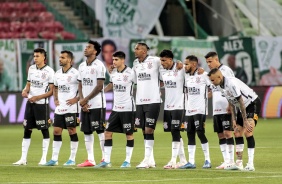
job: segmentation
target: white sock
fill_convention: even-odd
[[[172,142],[172,153],[171,162],[172,162],[176,164],[176,160],[178,155],[180,144],[180,142]]]
[[[108,163],[112,162],[110,161],[112,149],[112,146],[105,146],[104,149],[104,157],[105,155],[104,160],[104,161]]]
[[[236,147],[236,154],[238,152],[243,152],[244,148],[244,144],[237,144]],[[244,153],[242,153],[242,154],[243,154]],[[238,160],[238,159],[237,158],[237,160]]]
[[[88,156],[88,160],[92,162],[95,162],[94,155],[94,150],[93,146],[94,142],[94,138],[93,134],[87,135],[84,134],[85,144],[85,145],[87,152]]]
[[[234,163],[234,145],[233,144],[231,145],[227,145],[228,150],[229,158],[230,163]]]
[[[46,138],[48,139],[43,139],[42,144],[42,156],[41,160],[46,160],[47,155],[49,146],[50,138]]]
[[[102,152],[102,160],[105,159],[105,150],[104,149],[105,137],[104,133],[102,133],[98,134],[98,135],[100,143],[100,147]]]
[[[180,139],[179,154],[180,162],[183,163],[187,163],[186,156],[185,157],[184,145],[183,140],[181,137]]]
[[[22,143],[22,153],[20,161],[21,160],[27,161],[25,160],[27,160],[27,156],[31,140],[30,138],[28,139],[23,138]]]
[[[196,145],[188,145],[188,151],[189,157],[189,161],[191,164],[195,164],[195,157]]]
[[[226,156],[227,154],[227,150],[226,152],[227,148],[227,144],[220,144],[220,150],[221,150],[224,162],[227,162]]]
[[[76,155],[78,147],[79,142],[77,141],[71,141],[70,144],[70,148],[71,150],[69,160],[75,161],[76,159]]]
[[[58,158],[61,146],[62,146],[62,141],[53,141],[53,146],[52,150],[53,148],[52,156],[52,160],[57,161],[58,161]]]
[[[126,146],[126,157],[125,162],[126,160],[129,164],[131,161],[132,154],[133,150],[133,147],[130,147]]]
[[[248,164],[253,165],[254,165],[254,156],[255,148],[248,148]]]
[[[145,149],[145,160],[152,161],[150,160],[151,158],[152,152],[154,144],[154,140],[146,140]]]
[[[204,152],[205,160],[209,161],[210,162],[209,146],[209,145],[208,141],[207,143],[203,144],[201,144],[203,152]]]

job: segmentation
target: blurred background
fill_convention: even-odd
[[[38,47],[46,48],[48,55],[47,62],[55,71],[59,69],[59,55],[62,50],[71,50],[75,56],[73,66],[76,67],[85,60],[83,51],[89,39],[97,40],[102,46],[102,52],[98,57],[103,61],[106,67],[112,64],[112,53],[118,50],[123,50],[127,54],[126,61],[127,65],[131,66],[134,59],[134,47],[137,42],[142,41],[146,42],[150,48],[149,54],[157,56],[162,49],[170,49],[174,52],[175,60],[184,60],[187,55],[194,54],[199,58],[201,67],[208,71],[204,56],[208,51],[216,51],[222,63],[230,67],[238,78],[253,88],[258,94],[262,100],[262,108],[261,117],[268,118],[281,118],[282,110],[282,26],[281,18],[282,14],[282,0],[151,0],[0,0],[0,124],[11,124],[22,123],[26,100],[22,98],[20,92],[26,83],[28,67],[33,64],[33,50]],[[113,97],[112,93],[107,93],[107,115],[111,111]],[[52,98],[50,101],[51,117],[55,108]]]

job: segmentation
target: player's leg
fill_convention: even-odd
[[[92,112],[93,114],[93,109],[89,109],[90,112],[87,112],[81,111],[81,130],[84,134],[85,148],[86,146],[87,156],[88,154],[87,161],[86,159],[83,163],[76,165],[79,167],[89,167],[97,165],[94,159],[94,152],[93,148],[94,140],[93,131],[91,123],[91,119],[90,118]]]
[[[243,131],[244,133],[243,125],[243,121],[242,116],[240,111],[238,111],[237,114],[236,126],[234,130],[235,139],[236,147],[236,156],[237,156],[235,164],[236,164],[237,169],[242,170],[243,168],[243,156],[244,144]]]
[[[211,163],[209,151],[209,144],[205,134],[205,116],[207,115],[198,114],[194,116],[195,121],[194,122],[198,138],[199,138],[201,142],[201,146],[205,157],[205,162],[203,166],[203,168],[208,169],[206,168],[211,168]]]
[[[163,126],[164,132],[170,132],[172,136],[173,139],[172,130],[171,122],[172,120],[172,111],[164,110],[163,122]],[[171,160],[163,167],[165,169],[172,169],[172,167],[175,168],[176,163],[173,163],[171,161],[173,159],[169,159]],[[172,148],[171,146],[172,153],[171,158],[173,154],[173,142],[172,144]],[[176,158],[175,161],[176,162]]]
[[[137,128],[141,128],[142,129],[144,144],[144,149],[146,145],[146,141],[145,126],[145,113],[143,109],[143,107],[148,106],[146,105],[136,105],[135,127]],[[142,164],[145,159],[144,159],[140,162],[139,166],[141,164],[142,166]],[[138,166],[137,167],[138,169]]]
[[[33,110],[31,106],[32,104],[28,101],[26,105],[25,113],[24,118],[23,127],[24,125],[24,134],[22,142],[22,151],[20,160],[12,164],[15,165],[26,165],[27,163],[27,156],[31,140],[32,128],[36,128],[35,118],[34,115]]]
[[[99,142],[102,154],[102,157],[100,162],[103,162],[104,161],[105,153],[104,147],[105,141],[105,133],[104,135],[105,127],[105,108],[103,108],[99,109],[96,113],[97,113],[97,116],[99,113],[99,116],[94,117],[96,118],[94,119],[99,118],[99,127],[97,128],[95,128],[97,134],[99,139]]]

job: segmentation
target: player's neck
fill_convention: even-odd
[[[63,69],[62,67],[63,73],[65,73],[73,66],[69,65],[71,66],[64,66]]]
[[[96,59],[96,56],[94,55],[87,57],[86,61],[88,66],[89,65]]]
[[[119,72],[122,72],[126,67],[126,65],[121,65],[123,66],[117,67],[117,71]]]
[[[43,68],[46,64],[43,62],[38,64],[35,66],[39,69]]]
[[[195,68],[191,70],[190,75],[194,75],[198,68]]]
[[[149,56],[147,55],[148,54],[144,55],[138,58],[138,61],[141,62],[139,63],[144,62],[144,60]]]

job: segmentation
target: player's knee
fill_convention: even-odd
[[[32,130],[28,129],[24,129],[24,137],[22,138],[26,139],[30,139],[31,138]]]
[[[217,134],[219,139],[219,140],[224,139],[225,139],[225,136],[223,132]]]
[[[75,134],[76,132],[76,128],[72,127],[69,127],[67,128],[69,135]]]
[[[50,137],[49,130],[48,129],[45,129],[41,130],[44,140],[45,139],[51,138]]]
[[[255,148],[255,140],[253,136],[248,137],[246,138],[247,142],[248,146],[247,144],[248,148]]]
[[[112,139],[112,132],[106,131],[104,132],[105,138],[106,139]]]
[[[197,130],[197,134],[199,139],[200,139],[201,143],[204,144],[208,142],[208,141],[203,130]]]
[[[180,131],[178,130],[173,129],[171,130],[172,140],[174,142],[180,142]]]
[[[224,131],[223,133],[225,138],[228,139],[228,138],[232,138],[232,131]]]
[[[70,140],[73,142],[78,142],[78,138],[77,133],[73,134],[70,134]]]

